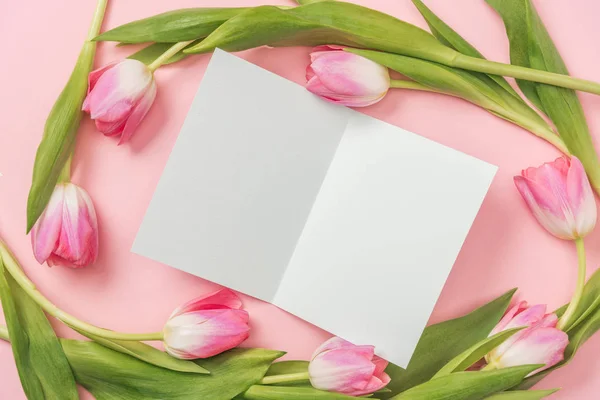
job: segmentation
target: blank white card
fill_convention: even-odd
[[[353,343],[375,345],[377,354],[403,367],[407,365],[464,240],[496,172],[495,166],[349,109],[326,103],[300,86],[223,51],[215,51],[132,247],[134,252],[274,304]]]

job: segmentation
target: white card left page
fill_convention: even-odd
[[[344,131],[350,110],[329,104],[309,93],[302,87],[226,52],[217,50],[212,57],[134,242],[132,251],[182,270],[267,301],[272,301]]]

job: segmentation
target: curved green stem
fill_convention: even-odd
[[[535,135],[547,141],[563,153],[570,156],[570,152],[562,139],[553,131],[547,127],[540,124],[523,114],[512,110],[506,107],[496,107],[495,109],[491,108],[486,109],[497,116],[515,124],[529,131]],[[393,88],[415,90],[438,93],[459,98],[463,98],[462,97],[446,92],[432,88],[414,81],[406,80],[390,80],[390,87]]]
[[[105,13],[108,2],[108,0],[99,0],[97,4],[91,26],[90,27],[87,38],[87,41],[92,41],[94,37],[95,37],[99,34]]]
[[[152,72],[154,71],[162,65],[172,57],[187,46],[195,40],[187,41],[176,43],[151,63],[148,67]]]
[[[33,282],[28,278],[4,243],[0,240],[0,253],[5,269],[13,278],[16,282],[30,297],[35,302],[46,312],[72,328],[104,338],[113,340],[140,341],[163,340],[163,332],[136,334],[121,333],[101,328],[85,322],[61,310],[38,291]]]
[[[71,167],[73,155],[73,153],[71,153],[71,154],[67,160],[59,176],[58,182],[70,182],[71,178]]]
[[[505,64],[478,58],[468,56],[461,54],[456,54],[446,65],[464,69],[474,71],[496,75],[505,76],[567,88],[596,94],[600,96],[600,84],[596,82],[586,80],[572,77],[568,75],[559,74],[545,71],[508,64]]]
[[[582,297],[586,278],[586,259],[583,239],[578,237],[575,241],[578,257],[578,276],[577,285],[571,301],[568,306],[565,312],[561,317],[557,325],[558,328],[562,330],[566,330],[572,322],[575,313]]]
[[[298,382],[310,380],[308,372],[302,372],[300,373],[287,374],[268,376],[264,378],[258,383],[264,385],[270,385],[282,383]]]
[[[445,94],[449,94],[444,92],[443,92],[411,80],[390,80],[390,87],[393,88],[415,90],[431,92]]]

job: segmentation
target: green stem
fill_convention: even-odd
[[[7,341],[10,341],[7,327],[4,325],[0,325],[0,339]]]
[[[108,0],[98,0],[91,26],[90,27],[87,38],[87,41],[91,41],[99,34],[105,13],[108,2]]]
[[[5,269],[13,278],[16,282],[30,297],[35,302],[46,312],[72,328],[104,338],[112,340],[137,341],[163,340],[163,332],[136,334],[121,333],[101,328],[85,322],[63,311],[51,302],[39,292],[32,281],[28,278],[4,243],[0,240],[0,253]]]
[[[600,95],[600,84],[595,82],[572,77],[567,75],[560,74],[513,65],[500,63],[492,61],[472,57],[461,54],[457,54],[446,65],[463,69],[502,76],[507,76],[519,79],[548,84],[561,87],[592,93]]]
[[[586,258],[584,246],[584,242],[582,238],[577,238],[575,241],[578,257],[578,276],[577,285],[571,301],[568,306],[565,312],[560,319],[557,325],[558,328],[562,330],[566,330],[572,322],[579,304],[582,297],[586,278]]]
[[[390,80],[390,87],[393,88],[416,90],[430,92],[445,94],[449,94],[444,92],[443,92],[419,83],[414,81],[406,80]]]
[[[570,153],[563,140],[553,131],[533,121],[522,114],[504,107],[495,109],[489,108],[487,109],[497,116],[516,124],[529,131],[535,135],[547,141],[565,154],[569,155]],[[460,97],[453,94],[432,88],[414,81],[406,80],[390,80],[390,87],[402,89],[417,90],[442,94],[460,98]]]
[[[308,372],[303,372],[299,373],[287,374],[268,376],[264,378],[258,383],[264,385],[270,385],[274,384],[295,382],[306,381],[310,379]]]
[[[148,68],[153,72],[167,61],[173,56],[183,49],[195,40],[187,41],[176,43],[151,63]]]

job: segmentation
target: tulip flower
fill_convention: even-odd
[[[306,76],[307,81],[306,88],[311,92],[331,102],[352,107],[365,107],[376,103],[383,99],[390,88],[390,76],[387,68],[368,59],[358,55],[346,52],[340,48],[328,46],[320,46],[315,48],[311,54],[311,64],[307,67]]]
[[[74,268],[82,267],[95,262],[98,252],[98,229],[96,215],[92,201],[86,191],[80,187],[70,182],[62,182],[57,185],[45,210],[32,229],[31,237],[34,256],[40,264],[46,262],[51,266],[58,264]]]
[[[552,234],[562,239],[572,240],[583,237],[595,228],[597,216],[596,204],[592,190],[583,166],[578,158],[562,156],[553,162],[546,163],[537,168],[531,167],[522,171],[521,176],[514,177],[515,184],[530,209],[541,225]]]
[[[574,156],[570,158],[563,156],[550,163],[546,163],[537,168],[531,167],[522,171],[521,176],[514,177],[515,184],[529,208],[542,226],[558,238],[575,241],[579,262],[577,286],[567,309],[558,323],[559,329],[566,329],[574,318],[575,312],[583,294],[586,274],[586,260],[583,239],[595,226],[597,218],[597,211],[594,196],[584,168],[578,158]]]
[[[523,327],[527,328],[517,332],[497,347],[485,357],[488,365],[485,369],[501,368],[531,364],[542,364],[545,366],[533,372],[530,375],[551,367],[563,360],[565,349],[569,343],[568,334],[556,328],[558,319],[554,313],[546,314],[546,305],[536,305],[529,307],[526,301],[522,301],[510,309],[490,334],[491,336],[508,329]]]
[[[390,382],[390,378],[384,371],[388,362],[374,355],[374,346],[357,346],[340,338],[334,337],[321,345],[315,352],[309,365],[308,372],[311,384],[317,389],[341,393],[352,396],[360,396],[372,393],[383,388]]]
[[[180,359],[187,359],[208,358],[233,348],[237,346],[249,337],[249,316],[247,312],[241,309],[242,305],[241,301],[235,293],[228,289],[223,289],[215,293],[195,299],[183,305],[174,311],[163,329],[165,349],[171,355]]]
[[[151,107],[155,98],[157,90],[152,71],[142,62],[131,59],[126,59],[117,63],[110,64],[90,73],[89,78],[88,93],[83,105],[83,111],[88,112],[95,123],[98,130],[108,136],[120,135],[119,145],[130,139],[136,129]]]

